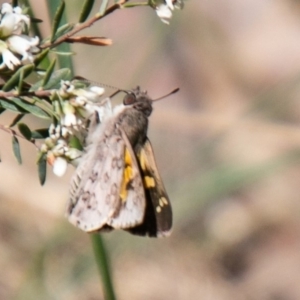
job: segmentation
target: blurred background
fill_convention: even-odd
[[[262,0],[189,0],[182,11],[175,11],[169,26],[162,23],[154,11],[146,7],[120,10],[105,18],[80,34],[109,37],[114,41],[111,47],[98,47],[73,45],[75,73],[91,80],[127,89],[140,85],[155,99],[180,86],[180,92],[155,104],[148,134],[153,145],[159,169],[173,205],[174,227],[172,235],[165,239],[152,239],[133,236],[125,232],[117,231],[103,235],[110,257],[117,298],[123,300],[153,299],[252,300],[289,300],[300,299],[300,96],[300,2],[293,0],[278,1]],[[0,172],[0,299],[103,299],[103,293],[93,256],[89,236],[73,226],[63,217],[68,196],[68,183],[74,169],[70,166],[63,179],[55,177],[49,168],[46,183],[42,188],[39,184],[33,146],[22,141],[23,166],[18,165],[11,151],[11,136],[0,131],[1,165]],[[46,1],[31,0],[36,17],[44,20],[41,28],[45,37],[51,33]],[[83,1],[65,0],[69,22],[75,22]],[[0,116],[0,124],[9,124],[14,115],[7,113]],[[37,120],[27,119],[33,129],[47,125]]]

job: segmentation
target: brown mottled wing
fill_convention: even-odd
[[[161,178],[158,172],[152,148],[150,141],[147,139],[143,146],[138,154],[138,162],[142,173],[146,199],[146,209],[143,223],[133,228],[127,230],[133,234],[142,235],[147,235],[151,237],[161,237],[170,235],[172,224],[172,211],[170,202]]]
[[[141,223],[144,213],[144,196],[138,200],[132,196],[128,201],[123,202],[120,196],[120,191],[125,169],[125,162],[124,157],[126,150],[126,146],[120,130],[114,127],[114,122],[107,122],[100,125],[93,134],[94,140],[88,147],[71,181],[70,192],[70,199],[67,210],[68,219],[73,224],[83,230],[88,232],[104,230],[111,226],[115,228],[126,228]],[[142,186],[140,178],[140,184],[136,183],[138,186]],[[132,210],[134,206],[137,210]]]

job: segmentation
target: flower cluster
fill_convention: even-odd
[[[7,68],[12,70],[23,62],[29,61],[32,62],[33,60],[33,54],[38,52],[39,48],[37,47],[39,43],[39,39],[37,36],[32,38],[22,32],[29,30],[30,24],[30,17],[22,13],[22,9],[19,6],[13,7],[8,3],[3,3],[1,8],[0,17],[0,53],[2,57],[2,62],[0,65],[0,69]]]
[[[76,88],[74,84],[72,84],[68,81],[62,81],[60,90],[58,91],[58,95],[62,101],[60,103],[60,109],[56,109],[60,115],[61,119],[61,124],[69,128],[72,127],[76,129],[82,125],[83,121],[95,111],[97,106],[95,104],[99,98],[99,97],[103,95],[104,91],[103,87],[93,86],[86,88]]]
[[[59,117],[58,123],[57,125],[51,124],[49,128],[49,136],[39,150],[43,153],[47,153],[47,161],[53,168],[53,172],[58,176],[62,176],[66,171],[68,162],[76,163],[81,154],[81,151],[71,146],[70,143],[72,137],[77,136],[81,141],[82,132],[86,130],[86,120],[94,113],[100,109],[96,102],[99,102],[99,98],[104,92],[104,88],[93,86],[86,88],[76,88],[75,85],[68,81],[61,81],[61,88],[56,92],[57,100],[56,97],[53,101],[54,110]]]
[[[174,8],[181,9],[183,8],[183,0],[174,0],[176,1],[170,0],[164,0],[163,3],[158,4],[155,5],[155,9],[158,16],[164,23],[169,24],[169,20],[170,20],[172,16],[172,10],[173,12]]]

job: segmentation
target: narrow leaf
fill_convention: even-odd
[[[56,59],[54,59],[49,66],[44,77],[42,81],[41,87],[44,87],[48,82],[50,78],[50,77],[53,73],[54,68],[56,63]]]
[[[44,139],[48,137],[49,137],[49,129],[47,128],[40,128],[42,129],[37,129],[31,132],[33,140],[34,139]]]
[[[100,7],[99,14],[102,16],[105,12],[108,5],[109,0],[102,0],[101,6]]]
[[[68,56],[59,56],[58,58],[58,62],[59,68],[69,68],[73,77],[74,70],[73,69],[72,59]],[[49,15],[51,20],[53,20],[56,12],[56,9],[59,5],[61,3],[60,0],[52,0],[50,1],[46,1],[48,8]],[[69,43],[63,43],[57,46],[57,50],[63,52],[71,52]],[[63,24],[68,24],[67,18],[65,13],[63,13],[61,20],[62,25]],[[56,38],[55,36],[54,41]]]
[[[30,17],[31,24],[32,23],[42,23],[43,21],[44,20],[33,17]]]
[[[42,153],[38,160],[37,165],[38,163],[38,170],[39,180],[41,185],[45,185],[44,184],[46,180],[47,166],[46,153]]]
[[[34,65],[37,66],[46,58],[49,51],[50,51],[49,47],[48,49],[46,49],[41,52],[37,55],[35,57],[34,61]]]
[[[58,39],[58,38],[72,30],[74,27],[74,25],[72,24],[66,23],[68,24],[65,24],[59,27],[55,34],[54,40]]]
[[[2,114],[6,109],[5,110],[2,106],[1,108],[1,102],[0,104],[0,114]]]
[[[64,12],[65,6],[64,0],[63,2],[62,0],[59,6],[56,11],[54,18],[52,29],[52,32],[50,40],[51,44],[54,41],[55,35],[60,23]]]
[[[30,16],[30,19],[33,19],[30,26],[30,30],[33,35],[33,36],[37,36],[42,37],[42,34],[39,27],[35,21],[34,15],[32,7],[33,6],[33,1],[27,0],[22,0],[22,6],[26,7],[27,11],[26,14]]]
[[[55,51],[51,51],[54,53],[59,56],[72,56],[76,54],[76,52],[67,52]]]
[[[69,142],[69,144],[70,148],[74,148],[82,151],[84,149],[79,139],[75,136],[71,136]]]
[[[103,46],[108,46],[112,44],[112,40],[104,37],[94,37],[82,36],[79,36],[75,37],[71,37],[66,39],[66,42],[73,43],[81,43],[90,45]]]
[[[30,128],[24,123],[19,123],[18,126],[18,128],[20,132],[26,139],[30,141],[32,137],[32,134]]]
[[[47,115],[52,117],[57,118],[57,113],[53,111],[52,105],[52,101],[49,99],[41,99],[37,97],[32,97],[32,98],[35,102],[34,101],[34,105],[38,105],[35,103],[39,103],[42,105],[37,107],[41,108]],[[45,105],[45,102],[49,103],[52,106]]]
[[[19,142],[16,136],[14,134],[12,137],[12,141],[13,151],[16,158],[19,164],[22,164],[22,160],[21,155]]]
[[[48,90],[49,89],[59,88],[61,80],[69,80],[71,76],[71,73],[69,69],[65,68],[63,68],[52,73],[52,74],[48,82],[44,88],[44,89]]]
[[[8,126],[11,128],[17,124],[25,115],[26,114],[18,114],[13,120],[11,124]]]
[[[8,91],[12,89],[16,86],[17,86],[20,80],[20,76],[22,72],[23,74],[23,78],[25,78],[33,71],[34,67],[33,63],[22,67],[8,80],[2,88],[3,91]]]
[[[95,0],[85,0],[84,4],[83,4],[79,19],[79,23],[81,23],[85,21],[89,15],[93,7]]]
[[[24,75],[24,70],[22,69],[20,69],[20,73],[18,87],[18,92],[21,93],[23,85]]]
[[[27,113],[27,111],[15,104],[8,100],[6,100],[0,99],[0,106],[2,109],[6,109],[14,112],[25,113]]]
[[[10,100],[18,106],[22,108],[26,111],[40,118],[47,119],[51,118],[50,117],[48,113],[47,113],[41,108],[22,99],[18,98],[13,98]]]

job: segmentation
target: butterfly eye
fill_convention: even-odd
[[[127,93],[123,100],[123,104],[126,105],[130,105],[136,102],[136,96],[132,93],[128,94]]]

